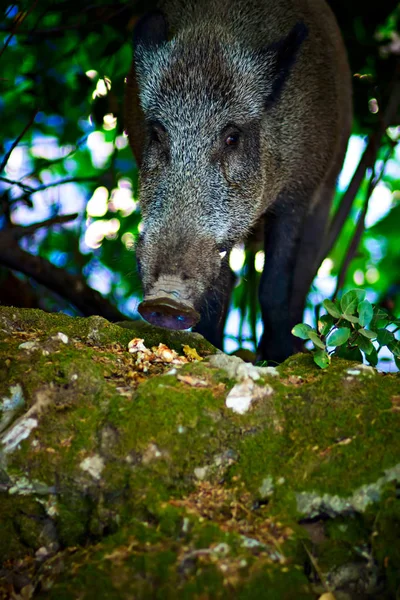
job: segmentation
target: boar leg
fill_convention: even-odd
[[[291,329],[297,322],[301,323],[304,299],[304,289],[300,290],[303,296],[300,300],[292,299],[294,274],[298,260],[298,252],[301,245],[302,232],[305,222],[307,206],[304,200],[288,201],[283,198],[279,198],[273,208],[265,215],[265,263],[260,285],[259,294],[264,329],[258,350],[258,358],[262,360],[270,360],[276,362],[281,362],[300,348],[296,344],[296,339],[291,333]],[[310,277],[309,273],[306,277],[308,283]]]
[[[223,336],[224,328],[229,306],[230,297],[235,281],[235,276],[229,266],[228,256],[222,261],[221,270],[218,280],[208,292],[200,312],[201,316],[199,322],[193,330],[201,334],[217,348],[222,349],[223,345]]]
[[[307,217],[302,232],[300,243],[298,249],[294,271],[290,304],[291,323],[296,324],[302,322],[305,303],[310,288],[313,280],[316,275],[324,256],[321,256],[321,250],[326,233],[330,209],[330,201],[333,195],[335,183],[333,181],[333,187],[323,186],[319,194],[318,200],[313,211]]]

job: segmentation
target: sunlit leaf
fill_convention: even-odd
[[[363,357],[361,352],[358,347],[348,347],[348,345],[337,346],[334,352],[334,355],[345,359],[354,361],[359,362],[363,362]]]
[[[382,329],[377,332],[377,339],[378,343],[382,346],[386,346],[390,344],[395,341],[395,337],[393,333],[392,332],[385,329]]]
[[[368,354],[366,352],[366,359],[369,363],[370,364],[375,367],[377,365],[378,361],[378,354],[375,348]]]
[[[314,331],[312,330],[308,332],[308,336],[315,346],[323,350],[325,350],[325,345],[319,337],[317,333]]]
[[[371,341],[367,338],[361,335],[356,337],[357,338],[355,342],[358,346],[364,353],[368,355],[372,353],[375,349],[374,346]]]
[[[318,321],[318,330],[321,335],[326,335],[330,330],[333,325],[334,321],[334,319],[330,314],[326,314],[321,316]]]
[[[344,294],[340,302],[341,309],[344,314],[353,315],[359,303],[363,301],[365,297],[366,293],[364,290],[354,289]]]
[[[328,299],[327,299],[323,301],[323,305],[327,311],[330,315],[337,319],[341,317],[341,313],[339,309],[336,305],[335,303]]]
[[[291,332],[293,335],[302,339],[309,339],[309,332],[313,330],[312,329],[309,325],[302,323],[296,325],[292,328]]]
[[[340,327],[332,332],[330,336],[328,337],[327,341],[327,345],[330,346],[339,346],[345,343],[349,338],[351,333],[349,328],[345,327]]]
[[[355,323],[359,323],[359,318],[353,315],[347,314],[342,314],[342,319],[344,319],[349,322],[354,324]]]
[[[328,367],[330,363],[331,359],[329,354],[325,351],[321,350],[314,352],[313,357],[314,361],[319,367],[323,369]]]
[[[362,328],[358,330],[358,333],[369,339],[374,339],[377,337],[377,333],[373,331],[365,329],[366,328]]]
[[[359,303],[357,308],[359,316],[359,322],[362,327],[367,327],[370,323],[373,317],[373,308],[371,304],[368,300],[364,300]]]
[[[390,350],[395,356],[396,357],[400,357],[400,341],[396,339],[396,340],[388,344],[388,347]]]

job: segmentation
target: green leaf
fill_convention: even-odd
[[[309,339],[309,331],[312,331],[312,327],[306,324],[302,323],[295,325],[291,331],[293,335],[302,339]]]
[[[374,350],[374,346],[370,340],[365,337],[361,335],[359,337],[358,335],[355,342],[360,349],[367,355],[371,354]]]
[[[396,365],[400,372],[400,358],[395,356],[394,359]]]
[[[354,289],[344,294],[340,302],[341,308],[344,314],[348,314],[352,315],[355,311],[359,303],[364,300],[366,294],[365,290]]]
[[[314,362],[322,369],[327,368],[329,365],[331,360],[330,355],[326,352],[322,350],[317,350],[313,355]]]
[[[378,343],[382,346],[386,346],[390,344],[395,341],[395,337],[393,333],[392,332],[385,329],[382,329],[378,331],[377,336]]]
[[[384,319],[388,317],[388,311],[387,311],[376,305],[373,309],[374,315],[375,318],[380,319]]]
[[[334,321],[332,315],[328,314],[321,316],[318,321],[318,330],[321,335],[327,335],[333,325]]]
[[[341,314],[339,309],[338,308],[335,303],[328,299],[327,299],[323,301],[323,305],[324,307],[330,315],[337,319],[340,318]]]
[[[400,357],[400,341],[396,339],[394,339],[396,340],[388,344],[388,347],[390,350],[395,356],[396,357]]]
[[[373,330],[382,329],[386,327],[390,322],[388,319],[381,319],[375,320],[375,318],[373,318],[370,324],[370,326]]]
[[[375,367],[377,365],[378,361],[378,355],[376,350],[374,347],[374,350],[370,352],[369,356],[367,353],[366,358],[366,359],[369,363],[370,364]]]
[[[325,350],[325,345],[319,337],[317,333],[314,331],[312,330],[308,332],[308,336],[315,346],[323,350]]]
[[[327,342],[326,342],[328,346],[339,346],[345,343],[349,338],[351,333],[349,328],[347,327],[340,327],[332,332],[330,336],[328,337]]]
[[[363,362],[363,357],[361,352],[358,347],[348,347],[347,345],[343,345],[336,348],[334,355],[345,359],[354,361],[359,362]]]
[[[345,314],[341,314],[342,318],[352,323],[359,323],[359,318],[353,315]]]
[[[362,328],[358,330],[358,333],[369,339],[374,339],[377,337],[377,333],[373,331],[365,329],[366,328]]]
[[[368,300],[364,300],[358,304],[359,322],[362,327],[367,327],[370,323],[373,317],[373,308],[371,304]]]
[[[370,323],[370,327],[374,330],[378,329],[379,328],[384,328],[389,323],[388,312],[378,306],[374,306],[373,311],[374,313],[372,321]]]

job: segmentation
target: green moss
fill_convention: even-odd
[[[393,483],[387,487],[382,500],[379,511],[369,510],[366,516],[370,521],[370,531],[372,531],[371,541],[373,554],[378,562],[386,581],[386,592],[385,599],[394,598],[398,595],[400,587],[400,503],[398,495],[398,487]]]
[[[223,370],[211,368],[206,361],[188,364],[178,372],[188,380],[152,372],[132,375],[134,360],[124,349],[131,337],[143,337],[148,347],[163,342],[179,351],[184,342],[206,355],[213,349],[199,338],[186,333],[170,334],[135,323],[128,329],[107,323],[103,318],[73,319],[60,315],[0,308],[0,319],[5,332],[0,343],[0,361],[8,360],[0,378],[0,395],[8,397],[10,385],[21,384],[26,404],[39,423],[12,453],[2,453],[0,488],[0,556],[20,558],[51,542],[43,536],[43,522],[51,523],[64,552],[46,562],[41,598],[55,598],[252,598],[280,598],[313,598],[303,569],[305,533],[297,522],[323,513],[326,539],[317,546],[307,543],[323,572],[359,559],[360,548],[372,545],[374,556],[386,578],[388,593],[394,595],[399,584],[400,558],[397,548],[400,518],[394,483],[398,478],[400,413],[395,408],[399,387],[399,376],[347,372],[354,364],[336,359],[325,372],[317,368],[309,355],[295,355],[278,368],[281,376],[258,381],[256,385],[271,385],[273,393],[255,401],[249,411],[241,416],[226,407],[226,396],[236,382],[229,379]],[[29,483],[23,491],[16,486],[12,498],[7,492],[11,479]],[[19,349],[21,341],[39,341],[37,350]],[[54,337],[60,331],[69,337],[68,345]],[[242,535],[253,539],[246,548]]]
[[[47,542],[46,537],[43,533],[45,514],[43,508],[32,498],[9,496],[0,493],[0,563],[7,560],[24,558],[32,554],[39,545]]]
[[[306,578],[298,566],[289,564],[285,566],[274,564],[263,556],[255,556],[254,551],[244,548],[237,536],[229,536],[206,523],[197,522],[190,534],[186,533],[181,542],[175,531],[165,532],[148,525],[147,527],[133,523],[129,530],[121,531],[88,550],[79,550],[70,556],[65,552],[60,562],[54,564],[54,574],[50,564],[43,582],[44,588],[49,590],[38,594],[38,598],[62,598],[67,599],[79,597],[83,599],[102,598],[144,598],[193,598],[204,597],[227,600],[232,597],[247,599],[265,598],[265,590],[268,590],[268,598],[276,599],[297,597],[305,600],[314,597],[310,592]],[[70,572],[74,573],[73,581],[66,575]],[[62,566],[61,579],[58,569]]]

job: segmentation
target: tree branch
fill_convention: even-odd
[[[10,150],[6,153],[0,165],[0,173],[2,172],[7,164],[9,159],[12,152],[19,143],[27,131],[31,126],[33,123],[35,118],[38,111],[37,108],[32,115],[29,121],[21,133],[14,141],[11,146]]]
[[[34,256],[19,247],[17,240],[29,234],[42,227],[65,222],[73,218],[77,215],[63,215],[38,223],[27,226],[21,226],[13,227],[0,231],[0,264],[31,277],[70,302],[85,316],[100,315],[111,321],[127,320],[125,316],[114,307],[96,291],[90,288],[82,276],[75,276],[60,268],[53,265],[47,260],[39,256]]]
[[[79,215],[77,212],[72,214],[55,216],[46,220],[41,222],[35,223],[25,226],[13,226],[9,228],[5,229],[0,232],[0,243],[3,238],[9,238],[14,241],[18,240],[22,238],[27,235],[30,235],[39,229],[45,227],[49,227],[55,224],[60,224],[68,222],[77,218]]]
[[[49,184],[43,184],[35,188],[27,184],[24,184],[22,181],[12,180],[5,177],[0,177],[0,181],[2,181],[11,185],[15,185],[21,188],[25,193],[30,195],[40,191],[43,191],[50,188],[70,183],[83,183],[89,181],[94,181],[98,179],[98,175],[94,176],[80,177],[72,177],[57,181],[48,183]]]
[[[395,71],[392,89],[386,109],[381,119],[377,129],[371,137],[349,185],[341,200],[339,207],[330,224],[327,235],[326,240],[320,255],[321,261],[327,256],[333,247],[338,237],[349,214],[355,198],[364,178],[366,170],[374,166],[380,145],[380,141],[387,128],[392,122],[396,115],[400,102],[400,62],[398,62]]]
[[[361,240],[362,235],[365,229],[365,220],[367,213],[370,199],[374,190],[382,178],[388,161],[392,153],[396,143],[393,143],[384,160],[379,174],[377,175],[373,172],[370,179],[366,193],[363,207],[357,222],[355,230],[339,271],[336,287],[333,298],[335,298],[342,287],[344,283],[347,273],[350,264],[355,255]]]

